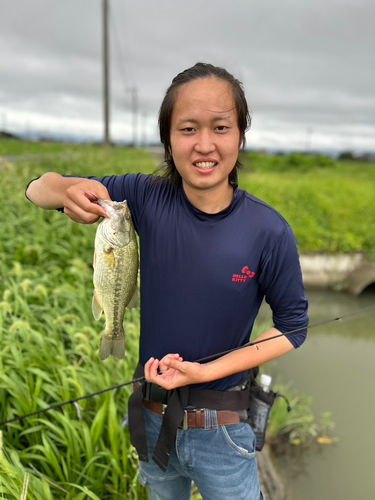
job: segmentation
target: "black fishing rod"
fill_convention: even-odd
[[[194,361],[197,363],[203,363],[220,357],[235,351],[249,347],[254,346],[258,349],[257,345],[271,340],[285,336],[286,337],[302,331],[327,325],[328,324],[336,322],[342,322],[347,319],[361,314],[365,315],[375,313],[375,305],[373,305],[333,319],[321,321],[310,326],[297,329],[284,333],[279,334],[263,339],[248,342],[242,346],[208,356]],[[7,421],[1,422],[0,426],[2,426],[26,419],[70,404],[74,404],[86,399],[114,390],[133,384],[143,382],[145,381],[145,377],[139,377],[128,382],[122,383],[100,391],[67,401],[61,403],[55,404],[41,410],[36,411],[32,413],[17,417]]]
[[[264,339],[259,340],[251,341],[239,347],[234,348],[197,360],[196,362],[201,363],[213,360],[222,356],[230,353],[247,347],[256,346],[261,343],[278,338],[291,335],[302,331],[311,329],[326,325],[335,322],[340,322],[345,320],[350,317],[359,315],[360,314],[371,314],[375,309],[375,305],[373,305],[347,314],[340,317],[335,318],[316,323],[313,325],[293,330],[285,333],[281,333]]]

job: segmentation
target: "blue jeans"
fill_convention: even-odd
[[[244,423],[227,426],[218,426],[214,424],[217,420],[216,411],[210,409],[206,421],[210,423],[203,429],[190,428],[186,430],[179,429],[174,447],[171,452],[169,465],[165,474],[151,458],[158,438],[162,420],[159,416],[144,408],[149,458],[150,462],[140,462],[140,482],[150,490],[150,500],[190,500],[192,480],[196,484],[204,500],[262,500],[263,496],[260,490],[255,449],[255,436],[250,426]]]

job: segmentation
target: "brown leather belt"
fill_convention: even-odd
[[[185,414],[181,428],[185,430],[188,428],[204,428],[206,419],[205,416],[205,409],[198,408],[191,410],[185,410]],[[240,423],[240,417],[238,413],[233,411],[225,410],[218,410],[217,415],[218,425],[226,426],[230,425],[234,425]],[[154,413],[160,416],[164,415],[164,413],[166,406],[160,403],[143,400],[142,405]]]

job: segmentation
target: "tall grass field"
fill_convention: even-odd
[[[105,319],[96,322],[92,316],[92,262],[96,226],[77,225],[59,212],[41,210],[25,199],[24,190],[29,181],[49,171],[78,176],[123,174],[129,172],[151,173],[156,167],[147,151],[115,148],[108,154],[101,147],[53,144],[30,144],[17,141],[0,141],[0,155],[35,154],[39,156],[18,161],[0,159],[1,220],[0,233],[0,418],[1,422],[104,389],[131,380],[138,357],[139,310],[127,311],[125,316],[126,354],[125,359],[100,361],[98,352]],[[147,499],[147,494],[137,481],[138,470],[137,457],[130,443],[128,430],[122,428],[122,417],[127,413],[127,401],[131,388],[127,387],[80,401],[80,408],[69,405],[0,428],[0,498],[40,500],[59,499],[74,500],[117,498],[136,500]],[[320,160],[306,165],[306,159],[267,159],[243,152],[240,185],[279,210],[292,225],[302,252],[343,252],[362,251],[375,256],[374,224],[373,195],[375,170],[373,165],[346,165]],[[301,414],[294,413],[295,426],[289,425],[286,411],[276,406],[277,418],[271,428],[271,436],[288,433],[301,440],[318,432],[306,405],[301,405]]]
[[[92,261],[96,226],[76,225],[60,212],[40,210],[25,199],[24,192],[28,181],[49,170],[78,175],[125,172],[137,169],[150,172],[155,166],[147,153],[115,150],[109,155],[97,148],[74,147],[64,153],[72,154],[13,164],[2,162],[0,171],[1,187],[0,286],[0,421],[4,421],[131,380],[138,356],[139,311],[126,311],[126,357],[121,361],[110,359],[103,363],[97,354],[104,321],[96,322],[92,316],[91,303],[93,290],[92,277]],[[3,427],[0,460],[0,498],[42,500],[63,498],[76,500],[115,498],[142,499],[148,497],[137,481],[137,458],[130,444],[128,430],[122,429],[121,420],[126,412],[130,386],[81,401],[81,420],[73,404]]]

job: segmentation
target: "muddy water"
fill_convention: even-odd
[[[335,445],[320,445],[317,450],[312,450],[295,460],[285,457],[280,460],[280,472],[287,484],[287,500],[375,500],[375,312],[371,315],[353,317],[342,322],[335,322],[309,331],[308,339],[301,348],[272,363],[269,367],[275,381],[285,383],[292,381],[292,387],[313,398],[313,409],[316,416],[325,411],[332,411],[332,419],[336,424],[332,434],[340,439]],[[307,293],[310,305],[310,324],[341,316],[365,307],[375,305],[375,295],[374,291],[355,297],[333,292],[315,292],[311,291]],[[262,314],[267,315],[268,311],[264,309]]]

